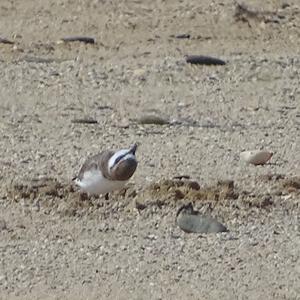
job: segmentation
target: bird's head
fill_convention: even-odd
[[[111,176],[114,180],[122,180],[120,181],[128,180],[134,173],[137,167],[138,162],[137,162],[135,154],[137,149],[137,144],[134,144],[133,146],[128,149],[123,149],[116,152],[109,160],[108,164],[109,172]]]

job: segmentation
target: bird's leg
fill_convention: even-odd
[[[105,196],[105,200],[109,200],[109,193],[106,193]]]

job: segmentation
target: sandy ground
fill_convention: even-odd
[[[233,1],[171,1],[82,1],[60,0],[40,1],[26,0],[10,1],[2,0],[0,4],[0,36],[12,40],[14,44],[0,44],[0,167],[0,299],[300,299],[300,94],[299,87],[300,7],[297,1],[258,1],[247,1],[249,7],[260,10],[258,14],[245,16],[239,21],[234,18],[235,8]],[[109,147],[118,148],[127,147],[134,142],[140,143],[138,151],[139,166],[126,191],[113,194],[109,201],[97,198],[81,202],[69,183],[87,156]],[[215,216],[229,228],[229,233],[204,235],[183,233],[175,224],[176,211],[181,204],[191,200],[200,212]],[[202,196],[185,191],[179,199],[171,188],[164,188],[165,180],[184,173],[200,183]],[[240,151],[267,148],[275,154],[266,166],[248,166],[238,158]],[[226,60],[226,66],[192,66],[185,63],[185,54],[211,55]],[[171,121],[168,125],[142,125],[137,120],[149,110]],[[96,44],[70,43],[56,43],[61,37],[85,34],[96,38]],[[234,180],[234,191],[224,196],[219,180]],[[86,117],[95,119],[98,124],[77,124],[71,120]],[[178,39],[173,36],[184,33],[190,34],[190,39]]]

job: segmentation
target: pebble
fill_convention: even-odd
[[[0,36],[0,43],[5,44],[14,44],[14,42],[5,38],[1,38]]]
[[[240,157],[242,159],[247,163],[249,164],[258,165],[263,165],[270,160],[273,155],[273,153],[268,151],[262,150],[254,150],[250,151],[245,151],[241,152]]]
[[[209,65],[225,65],[226,63],[226,62],[220,59],[208,56],[196,55],[189,55],[187,56],[186,57],[186,62],[192,64]]]
[[[71,121],[72,123],[83,124],[97,124],[98,122],[98,121],[90,117],[84,117],[86,118],[74,119]]]
[[[188,233],[213,233],[224,232],[228,231],[227,228],[216,220],[212,218],[207,216],[195,215],[184,215],[177,219],[177,223],[180,228],[184,231]]]
[[[165,125],[170,124],[170,122],[167,118],[160,116],[152,114],[146,114],[137,119],[137,123],[142,124],[148,124]]]
[[[7,224],[5,220],[1,219],[0,220],[0,231],[6,230],[7,228]]]
[[[189,233],[211,233],[226,232],[229,230],[225,226],[213,218],[209,216],[205,216],[200,214],[199,212],[195,211],[190,202],[190,204],[182,206],[177,213],[177,220],[176,220],[178,225],[184,232]]]
[[[181,34],[174,36],[178,39],[190,39],[191,35],[189,34]]]
[[[82,42],[88,44],[95,44],[95,39],[90,37],[80,36],[73,36],[71,37],[66,37],[62,38],[56,43],[60,44],[58,43],[76,42]]]

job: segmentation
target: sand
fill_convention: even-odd
[[[0,5],[1,37],[11,40],[14,44],[0,44],[0,167],[0,299],[300,299],[300,100],[299,87],[300,7],[296,1],[246,1],[252,13],[235,16],[235,3],[231,1],[96,1],[2,1]],[[126,190],[112,194],[108,201],[103,198],[82,200],[70,181],[87,157],[107,148],[125,148],[135,142],[139,143],[137,154],[139,166]],[[214,216],[230,230],[225,234],[186,234],[176,226],[175,218],[178,207],[190,201],[202,214]],[[248,165],[239,158],[240,151],[265,149],[274,153],[270,162],[262,166]],[[225,61],[227,65],[207,66],[186,64],[184,55],[211,55]],[[200,185],[200,192],[173,186],[172,177],[186,174]],[[62,38],[77,35],[95,38],[95,44],[57,42]],[[159,124],[141,124],[140,119],[151,114],[166,121]],[[97,122],[88,124],[73,122],[87,117]],[[177,39],[177,34],[189,34],[191,38]],[[232,180],[235,186],[228,191],[227,180]]]

